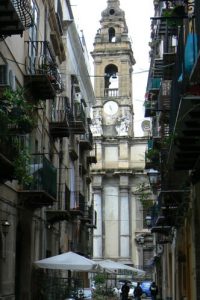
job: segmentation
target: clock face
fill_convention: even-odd
[[[118,104],[114,101],[109,101],[105,103],[104,108],[104,112],[108,114],[109,115],[113,115],[117,113],[118,109]]]

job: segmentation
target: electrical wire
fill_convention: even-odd
[[[15,63],[23,66],[26,66],[26,64],[21,62],[17,61],[16,60],[5,57],[4,58],[4,59]],[[88,77],[94,78],[98,77],[97,78],[101,77],[103,78],[106,76],[104,75],[93,75],[89,74]],[[149,72],[149,68],[148,70],[139,71],[131,73],[134,74],[132,75],[139,74]],[[62,72],[60,72],[61,75],[70,76],[73,74],[69,74]],[[122,75],[118,75],[118,77],[130,76],[130,74],[124,74]],[[77,74],[76,75],[77,77],[81,77],[81,75]],[[42,70],[41,71],[44,69],[38,69],[38,71]]]

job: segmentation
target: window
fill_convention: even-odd
[[[38,7],[36,4],[35,0],[31,0],[31,6],[33,14],[32,19],[33,17],[33,26],[29,28],[29,41],[37,41],[38,33],[39,16],[39,12]],[[37,55],[37,43],[31,43],[31,46],[29,47],[29,51],[28,55],[30,59],[31,57],[31,70],[34,70],[34,60]]]
[[[109,35],[109,42],[115,42],[116,41],[115,30],[112,26],[111,29],[110,27],[108,31]]]
[[[37,6],[35,0],[31,0],[31,5],[33,14],[32,18],[33,16],[33,25],[29,30],[29,40],[32,41],[37,41],[38,30],[39,18],[39,11]]]
[[[117,66],[113,65],[115,64],[109,64],[105,69],[105,96],[114,97],[116,97],[118,94],[118,78],[117,74],[118,70]]]

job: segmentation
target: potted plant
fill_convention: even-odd
[[[26,150],[25,148],[18,152],[18,153],[14,161],[14,171],[15,179],[18,180],[19,184],[23,184],[24,186],[28,186],[33,180],[33,176],[31,175],[29,170],[30,162],[30,155],[27,149]]]

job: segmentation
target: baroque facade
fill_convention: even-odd
[[[106,9],[101,14],[100,27],[97,31],[94,42],[94,48],[91,54],[94,60],[94,87],[96,99],[96,103],[93,109],[93,122],[91,127],[95,142],[97,146],[97,164],[93,165],[92,170],[92,188],[94,200],[94,206],[97,213],[97,227],[94,231],[93,242],[93,257],[95,260],[106,259],[110,259],[132,265],[139,265],[143,268],[144,262],[153,250],[141,247],[135,241],[136,236],[142,234],[146,235],[146,231],[143,227],[144,212],[137,192],[141,183],[146,184],[146,175],[143,170],[144,168],[144,155],[146,144],[146,137],[138,138],[134,137],[132,78],[133,66],[135,63],[131,42],[128,35],[128,28],[126,22],[124,11],[120,8],[120,2],[117,0],[108,0]]]
[[[1,1],[0,8],[0,130],[0,299],[19,300],[42,297],[39,287],[39,278],[33,294],[30,290],[37,276],[34,272],[34,261],[68,251],[72,251],[87,256],[91,256],[92,250],[92,232],[95,225],[95,215],[90,190],[90,165],[96,161],[96,157],[89,151],[93,149],[92,134],[89,127],[90,121],[90,110],[95,101],[93,89],[88,74],[87,64],[85,60],[86,50],[81,42],[73,20],[70,1],[51,1],[31,0],[22,5],[22,1]]]

